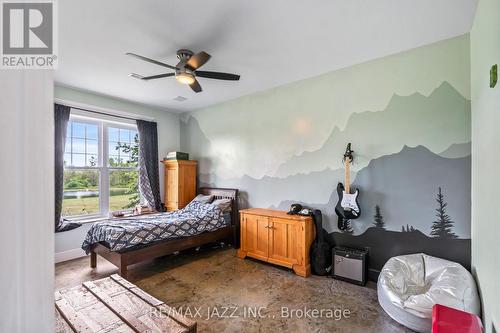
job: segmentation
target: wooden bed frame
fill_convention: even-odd
[[[155,242],[150,245],[141,246],[136,249],[133,248],[122,252],[117,252],[111,251],[104,243],[97,243],[92,248],[90,256],[90,267],[95,268],[97,264],[97,255],[101,256],[119,268],[119,274],[126,279],[127,271],[127,267],[131,265],[163,256],[179,251],[226,239],[230,239],[232,241],[234,248],[239,248],[239,228],[240,224],[238,206],[238,189],[211,188],[205,187],[199,189],[199,194],[212,195],[217,199],[226,198],[231,200],[231,225],[211,232],[207,232],[192,236]]]

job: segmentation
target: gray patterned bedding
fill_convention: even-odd
[[[177,211],[130,218],[108,220],[96,223],[90,228],[82,245],[82,248],[88,255],[94,243],[105,242],[111,251],[122,251],[143,244],[147,244],[161,240],[172,239],[200,234],[204,232],[216,230],[230,225],[220,209],[215,205],[208,204],[194,201],[184,208]]]

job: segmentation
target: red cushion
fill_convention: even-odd
[[[483,327],[480,318],[473,314],[438,304],[433,305],[432,324],[432,333],[483,333]]]

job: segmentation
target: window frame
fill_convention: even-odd
[[[139,172],[139,165],[136,167],[116,167],[108,166],[109,156],[109,152],[108,127],[138,131],[136,124],[132,123],[117,121],[113,121],[98,117],[82,115],[79,112],[74,114],[72,108],[68,125],[73,121],[81,123],[96,125],[98,126],[98,161],[97,166],[64,166],[64,170],[81,171],[95,170],[99,171],[99,212],[91,214],[84,214],[69,216],[63,216],[63,218],[73,221],[92,220],[108,218],[111,212],[109,208],[110,190],[109,175],[111,171],[135,171]],[[126,213],[132,211],[132,208],[119,210]]]

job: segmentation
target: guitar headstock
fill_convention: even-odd
[[[346,149],[346,150],[343,156],[343,160],[344,162],[347,161],[350,163],[353,161],[353,154],[351,153],[355,152],[351,149],[351,143],[348,143]]]

